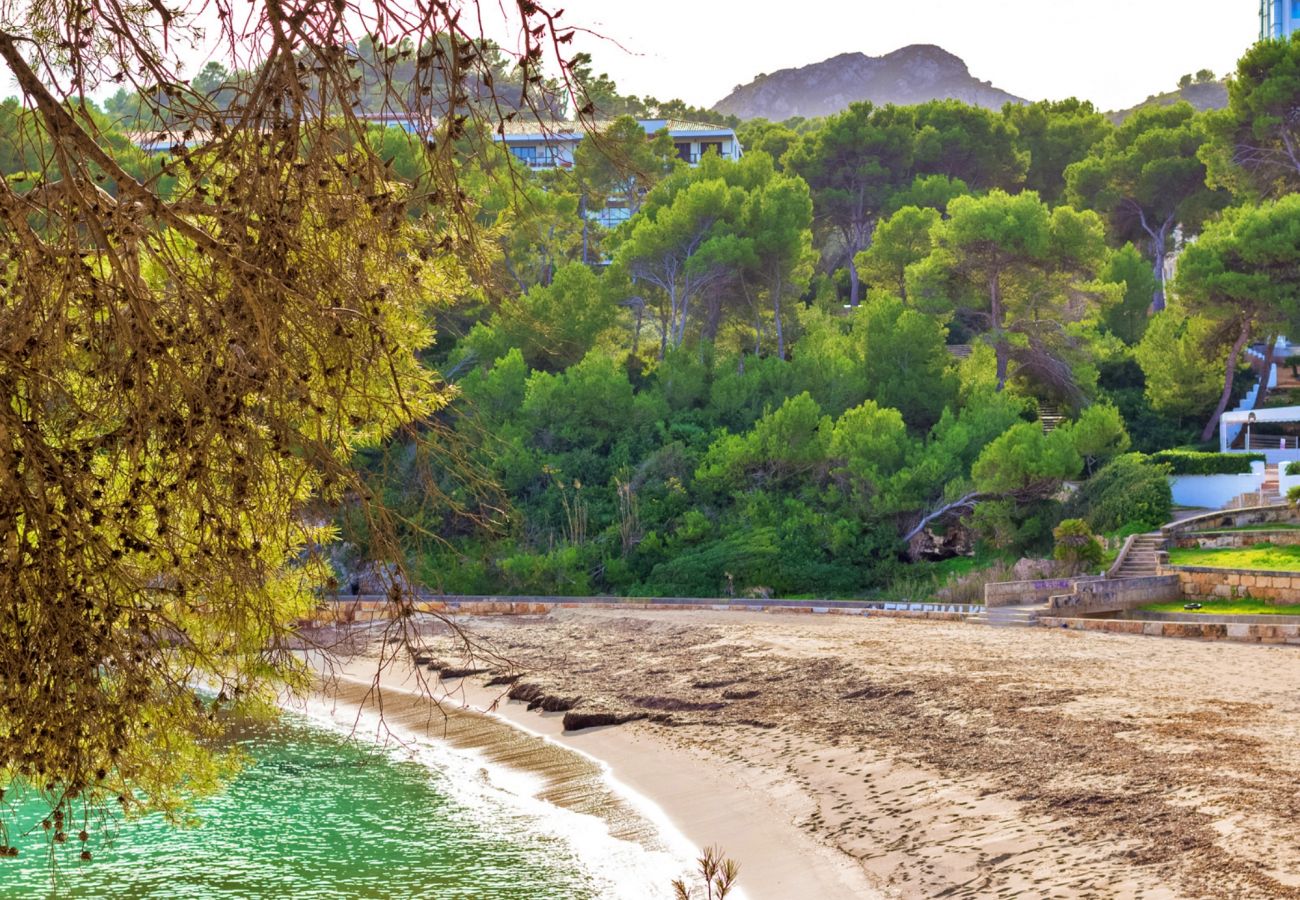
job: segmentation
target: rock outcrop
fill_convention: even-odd
[[[803,67],[777,71],[740,86],[713,107],[715,111],[747,119],[762,117],[778,122],[798,115],[807,118],[836,114],[853,102],[867,100],[877,104],[911,105],[935,99],[955,99],[991,109],[999,109],[1006,103],[1025,103],[1023,99],[972,77],[964,60],[934,45],[911,45],[877,58],[861,53],[846,53]]]
[[[1128,109],[1111,112],[1106,115],[1118,125],[1138,110],[1151,107],[1167,106],[1186,101],[1200,112],[1224,109],[1228,104],[1228,95],[1226,82],[1216,82],[1196,83],[1175,91],[1149,97],[1141,103]]]

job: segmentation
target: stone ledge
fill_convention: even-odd
[[[1289,644],[1300,642],[1300,624],[1269,625],[1265,624],[1231,624],[1189,621],[1142,621],[1134,620],[1043,617],[1038,620],[1041,626],[1113,634],[1208,640],[1223,640],[1248,643]]]

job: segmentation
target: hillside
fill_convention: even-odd
[[[1138,109],[1155,106],[1168,106],[1185,100],[1199,111],[1224,109],[1227,105],[1228,100],[1226,83],[1219,81],[1213,82],[1193,84],[1181,89],[1151,96],[1144,101],[1128,109],[1110,112],[1106,115],[1117,124],[1122,122]]]
[[[934,99],[954,99],[996,110],[1008,102],[1019,103],[1027,102],[972,76],[964,60],[934,45],[911,45],[877,58],[861,53],[846,53],[803,67],[779,70],[738,87],[712,107],[716,111],[746,119],[763,117],[778,122],[794,116],[815,117],[836,113],[856,101],[868,100],[878,104],[915,104]]]

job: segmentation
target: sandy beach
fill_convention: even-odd
[[[657,812],[635,802],[646,797],[692,845],[719,844],[742,865],[741,885],[750,899],[806,897],[1300,897],[1300,652],[1296,648],[1196,642],[1039,629],[998,629],[961,623],[735,613],[590,610],[463,621],[484,647],[463,655],[444,628],[430,628],[425,644],[444,664],[492,670],[479,676],[441,680],[406,663],[384,670],[383,703],[446,734],[447,721],[421,692],[431,688],[446,707],[491,708],[557,753],[571,749],[606,764],[611,777],[568,792],[573,801],[626,826],[628,836],[649,839]],[[645,717],[619,725],[565,733],[562,712],[533,711],[483,683],[492,674],[512,676],[537,699],[578,712]],[[357,702],[374,677],[375,658],[361,655],[349,661],[332,688],[346,702]],[[564,803],[563,776],[548,798]],[[524,753],[514,763],[536,770]]]
[[[491,761],[538,778],[543,784],[537,796],[566,808],[603,819],[613,835],[691,860],[705,846],[720,845],[736,860],[745,860],[738,900],[774,900],[801,896],[874,898],[882,895],[859,866],[797,824],[814,810],[809,798],[789,786],[756,778],[756,771],[730,764],[699,748],[667,742],[648,729],[606,726],[565,732],[562,712],[529,711],[525,703],[507,699],[505,686],[485,686],[483,678],[440,680],[404,663],[382,668],[376,685],[377,660],[373,654],[351,657],[329,675],[323,694],[333,702],[371,712],[382,706],[385,723],[398,735],[415,734],[479,752]]]

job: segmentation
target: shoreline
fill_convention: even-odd
[[[503,700],[497,714],[609,763],[613,778],[652,799],[695,845],[719,844],[742,865],[740,884],[753,895],[982,898],[991,896],[1130,897],[1139,900],[1300,897],[1300,865],[1293,852],[1300,835],[1295,816],[1300,749],[1300,658],[1288,647],[1221,642],[1151,641],[1140,636],[1057,629],[998,629],[953,622],[846,616],[785,616],[717,611],[566,609],[544,615],[473,617],[458,622],[474,639],[469,649],[444,625],[419,631],[430,662],[454,672],[442,685],[451,705],[485,708],[504,693],[453,679],[467,669],[520,677],[516,695],[547,707],[627,720],[623,725],[561,735],[562,713],[531,713]],[[859,885],[822,887],[806,880],[847,861]]]
[[[404,721],[423,714],[427,738],[483,751],[494,763],[539,777],[549,785],[538,795],[545,801],[604,820],[612,835],[670,852],[675,858],[693,859],[703,847],[718,845],[741,866],[734,897],[738,900],[785,900],[797,896],[872,899],[885,896],[852,858],[816,839],[797,823],[815,810],[815,803],[795,786],[769,778],[755,779],[755,769],[733,765],[704,752],[676,747],[637,723],[564,732],[561,713],[528,712],[524,703],[506,699],[507,687],[488,687],[464,678],[445,683],[423,675],[413,665],[401,660],[390,663],[380,679],[384,712],[396,707]],[[526,735],[563,754],[584,760],[598,773],[607,797],[578,770],[577,783],[569,783],[571,767],[555,759],[537,759],[539,749],[493,748],[496,739],[465,735],[456,721],[463,714],[485,719],[517,734]],[[373,683],[378,660],[360,655],[346,662],[325,681],[315,697],[360,710]],[[668,872],[664,885],[679,875]]]

